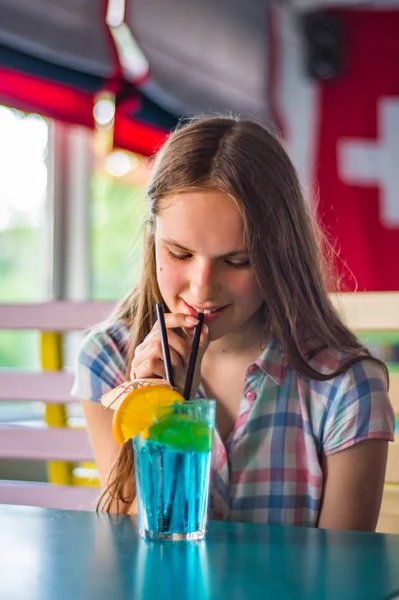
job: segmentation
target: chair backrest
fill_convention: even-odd
[[[12,426],[0,425],[0,458],[15,458],[79,462],[93,459],[86,430],[43,426],[33,428],[20,424]],[[63,333],[85,329],[103,320],[112,309],[113,304],[97,302],[72,302],[56,301],[35,305],[0,305],[0,329],[30,329]],[[399,333],[399,293],[346,293],[333,296],[333,300],[339,308],[349,326],[358,333],[367,332]],[[77,401],[69,396],[74,376],[65,370],[34,373],[2,369],[0,373],[0,401],[41,401],[48,404],[66,404]],[[80,487],[22,482],[0,481],[0,503],[11,503],[30,504],[60,508],[92,508],[99,490]],[[397,515],[399,533],[399,438],[390,446],[382,515],[385,505],[394,507],[389,510]],[[399,372],[391,372],[390,397],[395,411],[399,416]]]
[[[16,459],[54,461],[66,461],[76,463],[92,460],[93,456],[86,430],[82,428],[31,426],[17,422],[13,425],[0,424],[0,459]],[[0,305],[0,329],[36,330],[42,332],[52,332],[63,333],[84,330],[101,321],[109,315],[113,305],[111,303],[55,301],[36,305],[18,305],[4,304]],[[77,402],[70,394],[74,375],[66,370],[31,372],[15,369],[10,370],[0,369],[0,402],[40,401],[46,404],[61,405]],[[1,480],[0,485],[0,503],[39,505],[44,507],[78,509],[89,509],[94,507],[99,490],[91,487],[56,485],[44,483]]]
[[[346,322],[357,334],[361,334],[370,341],[383,341],[394,342],[399,348],[399,292],[383,292],[379,293],[355,293],[339,294],[334,296],[334,301],[344,315]],[[386,532],[399,533],[399,437],[397,433],[394,443],[389,445],[389,449],[384,491],[380,517],[377,530]],[[390,387],[389,394],[397,419],[399,419],[399,364],[388,364],[390,375]]]

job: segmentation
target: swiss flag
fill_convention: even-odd
[[[336,264],[344,289],[365,291],[399,290],[399,10],[348,10],[333,10],[328,13],[341,22],[343,34],[343,66],[341,74],[330,81],[313,81],[305,73],[304,41],[296,30],[294,42],[292,24],[283,13],[272,15],[273,37],[270,96],[271,104],[292,156],[307,184],[307,190],[317,197],[318,212],[323,226],[339,253]]]

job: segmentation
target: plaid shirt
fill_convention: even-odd
[[[224,443],[216,431],[212,452],[211,482],[208,515],[210,519],[256,522],[290,525],[316,526],[323,486],[323,475],[320,463],[321,456],[335,453],[367,439],[377,438],[392,441],[394,437],[394,414],[387,394],[384,375],[380,366],[372,360],[362,360],[343,374],[326,381],[318,381],[302,376],[287,364],[276,342],[271,342],[257,360],[247,368],[239,412],[233,430]],[[85,399],[99,401],[102,395],[125,381],[128,329],[124,324],[117,324],[105,330],[95,330],[87,336],[80,350],[72,395]],[[326,374],[337,369],[341,356],[323,350],[310,364],[318,371]],[[204,396],[200,388],[197,395]]]

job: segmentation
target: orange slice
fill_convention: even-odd
[[[139,388],[150,385],[161,385],[170,386],[170,384],[165,380],[158,378],[151,379],[136,379],[132,381],[126,381],[112,389],[101,397],[101,404],[107,409],[116,410],[128,393]]]
[[[128,393],[115,411],[112,424],[114,436],[119,445],[147,429],[157,421],[163,418],[170,412],[169,407],[177,402],[184,402],[183,396],[168,386],[162,385],[149,385],[134,390]]]

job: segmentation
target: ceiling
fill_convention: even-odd
[[[206,112],[231,112],[268,119],[267,93],[268,75],[268,8],[270,0],[159,0],[127,0],[123,27],[109,28],[106,24],[108,2],[100,0],[0,0],[0,102],[13,104],[18,108],[40,112],[48,116],[92,126],[92,100],[101,90],[108,89],[115,91],[120,110],[126,118],[164,130],[170,129],[179,117]],[[274,0],[284,2],[288,9],[301,12],[334,7],[399,6],[399,0],[374,1],[344,0]],[[121,60],[113,34],[118,32],[127,60]],[[111,0],[116,7],[123,8],[124,0]]]

